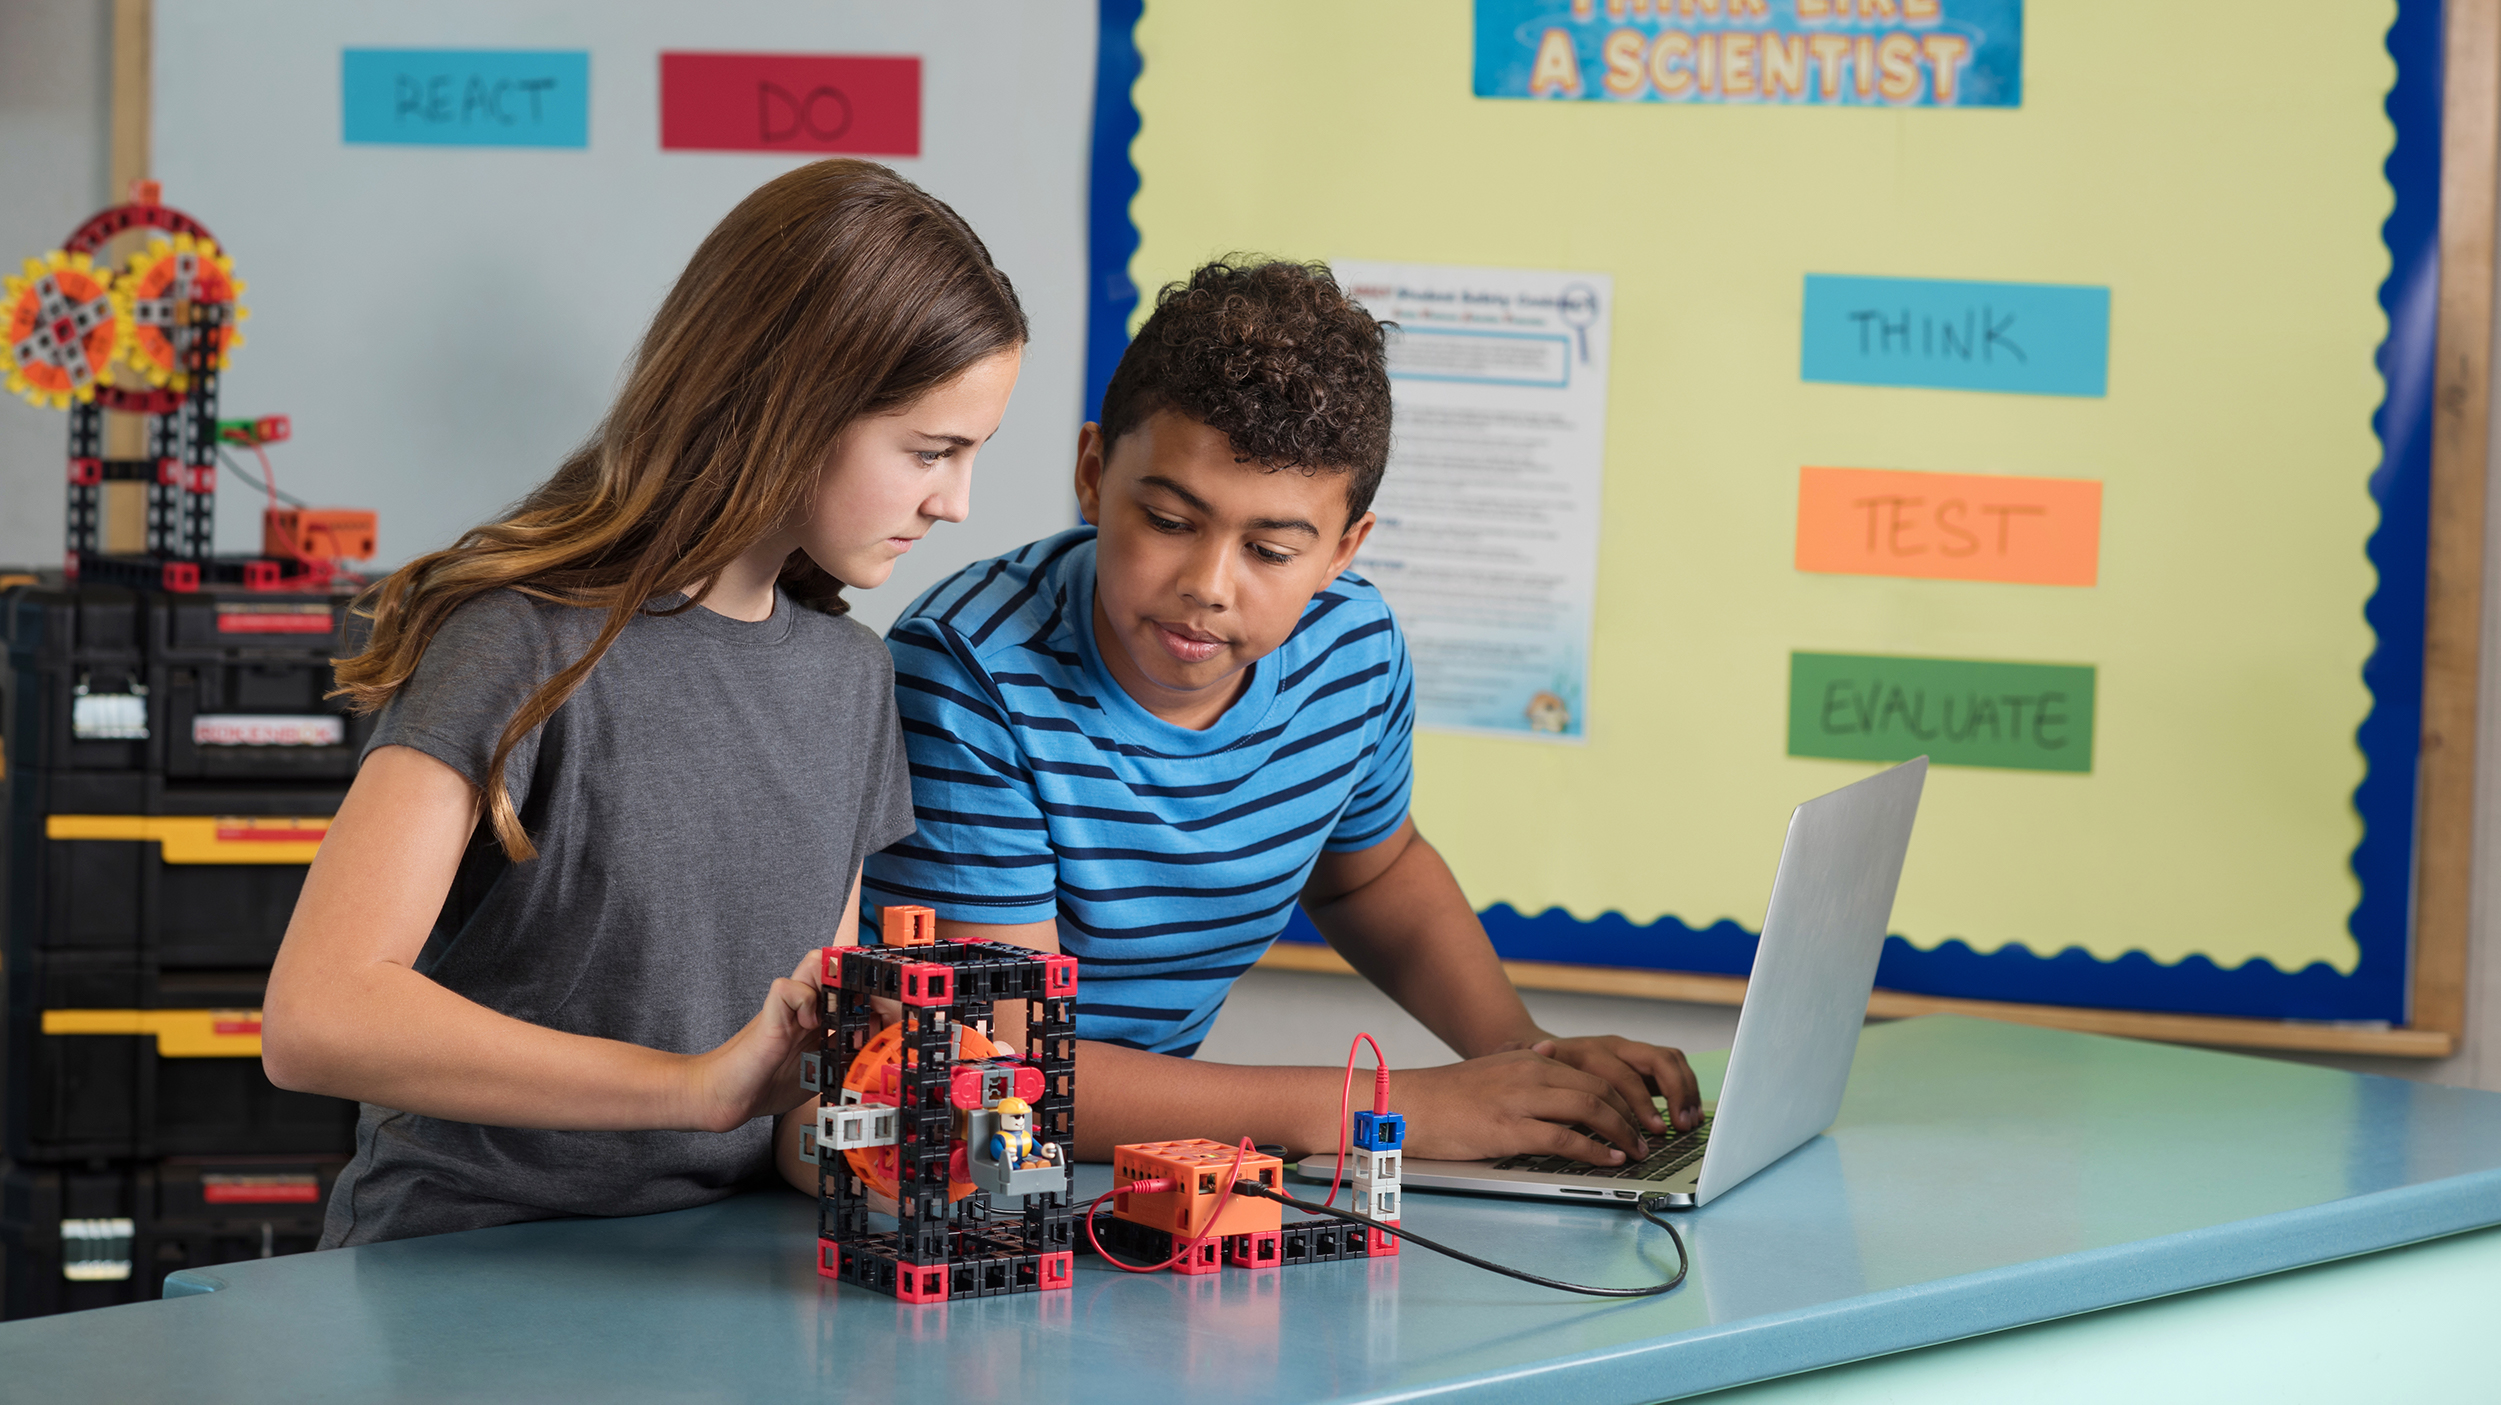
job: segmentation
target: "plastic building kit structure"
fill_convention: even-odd
[[[883,946],[827,948],[823,957],[821,1050],[803,1061],[803,1080],[823,1097],[816,1125],[802,1131],[802,1149],[819,1167],[818,1273],[916,1303],[1071,1287],[1072,1220],[1070,1173],[1073,1145],[1076,959],[995,942],[938,942],[928,908],[886,907]],[[1003,1050],[994,1041],[993,1018],[1002,1002],[1025,1005],[1025,1046]],[[873,1230],[870,1217],[878,1196],[891,1202],[896,1229]],[[897,1001],[902,1019],[879,1031],[875,1001]],[[1022,1211],[1004,1211],[996,1198],[1022,1197]]]
[[[72,581],[184,593],[220,585],[256,591],[322,590],[343,573],[338,562],[374,554],[374,515],[358,509],[280,509],[274,484],[264,522],[264,556],[220,558],[214,554],[215,493],[222,444],[254,448],[289,437],[286,419],[218,420],[220,377],[240,336],[242,283],[209,231],[188,214],[163,204],[154,181],[137,181],[130,201],[95,214],[55,249],[6,280],[0,369],[11,392],[69,413],[65,572]],[[105,502],[117,483],[144,493],[144,531],[114,542]],[[138,418],[138,433],[115,453],[108,447],[107,412]]]

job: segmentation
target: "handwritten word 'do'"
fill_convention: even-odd
[[[2091,286],[1807,274],[1800,335],[1804,381],[2094,397],[2107,393],[2110,290]]]
[[[1811,572],[2091,587],[2097,581],[2101,486],[2097,481],[1808,467],[1800,469],[1796,567]]]
[[[2096,671],[2089,666],[1805,653],[1792,653],[1787,751],[1792,756],[1891,762],[1926,753],[1938,764],[2064,772],[2091,771]]]
[[[588,145],[588,53],[579,51],[431,50],[347,49],[342,54],[343,140],[351,144],[554,147],[582,148]]]
[[[922,71],[919,57],[901,56],[665,52],[661,61],[661,146],[666,150],[797,151],[909,157],[920,155]]]
[[[803,134],[817,141],[832,141],[848,133],[854,117],[851,102],[839,89],[824,85],[813,87],[803,98],[772,82],[758,83],[758,140],[769,145],[789,143]]]

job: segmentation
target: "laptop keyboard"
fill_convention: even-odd
[[[1591,1178],[1636,1181],[1662,1181],[1679,1174],[1703,1156],[1713,1120],[1707,1113],[1699,1125],[1656,1147],[1645,1160],[1620,1167],[1593,1166],[1573,1158],[1556,1155],[1521,1155],[1494,1162],[1494,1169],[1569,1174]]]

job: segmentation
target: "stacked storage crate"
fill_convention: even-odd
[[[342,597],[153,593],[86,586],[0,592],[8,666],[0,672],[0,786],[6,787],[5,1041],[0,1043],[0,1108],[7,1160],[0,1163],[0,1320],[157,1296],[167,1271],[313,1247],[330,1183],[353,1143],[354,1104],[275,1088],[261,1072],[259,1030],[266,979],[309,861],[346,787],[368,725],[325,698],[347,615]]]

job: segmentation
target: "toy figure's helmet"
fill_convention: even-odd
[[[1001,1115],[1030,1115],[1031,1107],[1021,1099],[1011,1094],[998,1099],[994,1110]]]

